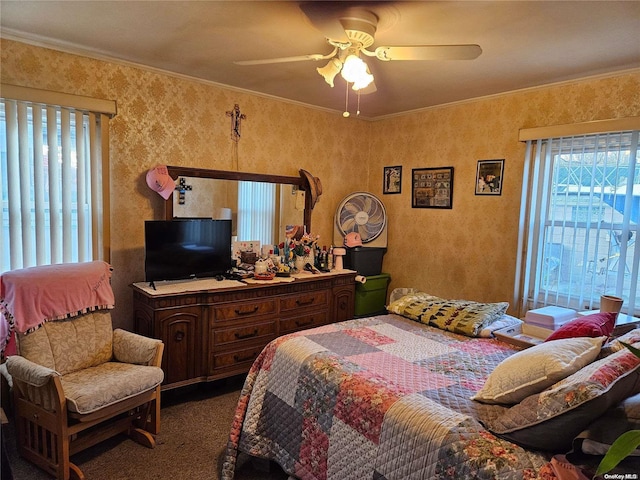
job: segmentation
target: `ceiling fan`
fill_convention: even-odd
[[[372,50],[368,49],[373,45],[379,18],[374,12],[362,7],[344,7],[344,2],[302,2],[300,7],[313,25],[325,34],[327,42],[334,49],[327,54],[315,54],[254,60],[236,61],[237,65],[256,65],[315,60],[329,60],[325,66],[316,69],[329,85],[333,88],[335,76],[340,73],[347,82],[353,84],[352,88],[360,93],[373,93],[376,89],[373,78],[366,63],[362,60],[361,55],[377,58],[382,61],[471,60],[477,58],[482,52],[481,46],[475,44],[439,45],[379,46]],[[332,4],[333,8],[326,7]]]

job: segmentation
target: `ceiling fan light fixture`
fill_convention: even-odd
[[[362,76],[357,79],[353,84],[352,89],[357,91],[363,89],[367,87],[372,83],[374,79],[373,75],[367,72],[365,72]]]
[[[369,74],[367,64],[360,58],[356,55],[352,54],[345,59],[341,74],[346,81],[354,84],[353,89],[356,90],[364,88],[370,84],[374,80],[373,75]]]
[[[334,79],[336,75],[340,72],[342,68],[342,64],[339,59],[334,57],[335,58],[330,59],[328,63],[323,67],[319,67],[315,70],[325,79],[326,83],[330,85],[333,89],[334,85]]]

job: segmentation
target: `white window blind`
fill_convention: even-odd
[[[240,181],[238,191],[238,223],[237,234],[239,240],[244,241],[259,240],[262,245],[271,244],[275,241],[276,209],[278,202],[276,202],[276,185],[272,183],[260,182]]]
[[[2,236],[0,243],[0,272],[37,265],[87,261],[98,259],[108,260],[108,244],[103,237],[108,230],[108,209],[104,206],[109,193],[102,190],[108,186],[108,114],[59,105],[28,101],[29,89],[12,89],[3,87],[3,96],[0,100],[0,198],[1,202],[0,217]],[[54,94],[57,99],[76,99],[72,96]],[[18,99],[5,94],[16,91]],[[34,97],[39,98],[43,91],[35,91]]]
[[[640,256],[640,249],[637,245],[640,216],[640,156],[638,152],[638,130],[630,131],[540,139],[527,141],[522,206],[520,248],[521,263],[517,270],[516,295],[520,312],[546,305],[558,305],[581,310],[598,308],[601,294],[610,294],[624,298],[623,312],[632,315],[640,311],[640,299],[637,291]]]

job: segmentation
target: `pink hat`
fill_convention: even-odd
[[[160,194],[165,200],[169,198],[175,188],[175,181],[170,177],[166,166],[162,165],[158,165],[147,172],[146,176],[146,180],[149,187],[150,188]]]
[[[344,242],[345,246],[352,248],[352,247],[363,246],[361,236],[359,233],[355,232],[349,232],[345,237]]]

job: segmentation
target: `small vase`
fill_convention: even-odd
[[[313,254],[308,254],[310,255],[299,256],[295,256],[294,264],[297,271],[300,272],[304,271],[305,268],[304,268],[307,263],[314,265],[314,258]]]
[[[610,295],[602,295],[600,301],[600,312],[616,312],[618,315],[621,310],[623,304],[623,300],[622,298]]]

